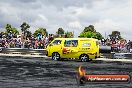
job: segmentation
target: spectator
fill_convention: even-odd
[[[8,42],[5,42],[5,46],[3,47],[8,48],[9,48]]]
[[[8,33],[8,37],[10,40],[13,36],[12,32],[10,31],[9,35]]]
[[[17,38],[17,34],[15,32],[13,35],[13,38]]]
[[[10,48],[14,48],[14,44],[12,40],[9,44],[10,46]]]
[[[105,45],[106,41],[107,40],[103,39],[101,41],[102,45]]]
[[[35,49],[39,48],[38,47],[38,40],[36,38],[35,43]]]
[[[0,39],[0,47],[2,47],[2,39]]]
[[[29,48],[28,43],[28,41],[25,41],[24,46],[24,48]]]
[[[5,45],[5,40],[2,40],[2,47],[6,46]]]
[[[0,33],[0,47],[13,48],[21,48],[23,46],[25,48],[30,48],[39,49],[37,48],[42,49],[43,49],[47,47],[48,44],[52,41],[53,41],[54,37],[53,34],[49,34],[49,36],[47,36],[43,37],[42,34],[39,33],[37,37],[36,38],[32,36],[31,38],[27,39],[25,39],[29,41],[25,41],[24,34],[23,32],[21,35],[17,35],[16,33],[12,33],[12,31],[10,31],[7,35],[5,34]]]
[[[16,40],[16,48],[21,48],[21,41],[20,40]]]
[[[41,41],[42,39],[42,34],[39,33],[38,36],[38,40]]]
[[[32,48],[35,49],[35,38],[33,36],[31,40]]]
[[[45,47],[47,47],[48,43],[48,37],[45,37],[44,39]]]

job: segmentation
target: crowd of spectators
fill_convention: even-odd
[[[38,34],[37,38],[36,36],[35,38],[32,34],[31,37],[25,38],[24,34],[22,33],[19,35],[18,35],[15,33],[11,33],[11,32],[7,34],[5,34],[1,32],[0,33],[0,47],[9,48],[28,48],[39,49],[43,49],[47,47],[47,46],[54,38],[53,34],[49,34],[48,36],[43,36],[42,34]],[[120,51],[125,49],[130,52],[132,52],[132,41],[129,40],[128,42],[125,40],[119,40],[115,38],[110,39],[106,38],[108,39],[104,39],[100,40],[100,45],[106,46],[110,46],[111,47],[111,51]]]
[[[15,34],[11,33],[6,34],[0,33],[0,47],[9,48],[29,48],[38,49],[42,49],[46,48],[47,45],[54,39],[52,34],[50,34],[47,36],[43,36],[40,34],[39,33],[37,37],[34,37],[32,34],[32,36],[28,38],[25,38],[24,34],[23,36],[23,33],[20,35]]]
[[[102,43],[100,45],[106,46],[110,46],[111,47],[111,51],[116,52],[131,52],[132,48],[132,41],[128,40],[130,41],[126,41],[125,39],[120,39],[120,40],[113,38],[114,39],[110,39],[106,38],[108,39],[103,39],[99,42]]]

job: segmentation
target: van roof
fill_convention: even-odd
[[[79,40],[98,40],[94,38],[55,38],[55,40],[76,40],[74,39]]]

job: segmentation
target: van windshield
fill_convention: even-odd
[[[55,40],[55,42],[54,40],[52,44],[55,45],[60,45],[61,44],[61,40]]]

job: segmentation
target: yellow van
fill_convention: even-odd
[[[100,53],[99,55],[99,47],[98,40],[93,38],[57,38],[55,39],[48,45],[46,49],[47,53],[47,56],[52,57],[53,60],[61,60],[63,58],[74,58],[79,59],[84,62],[88,61],[92,59],[96,59],[94,58],[99,57]]]

